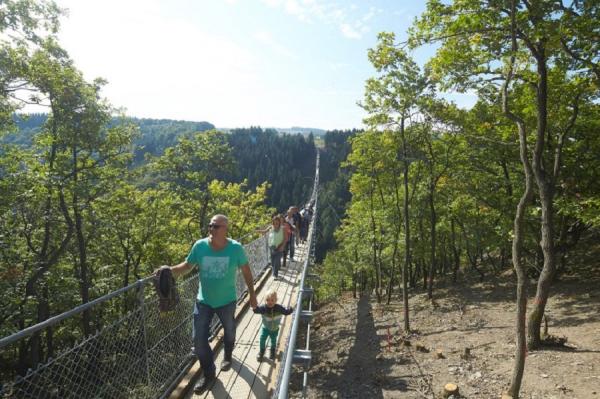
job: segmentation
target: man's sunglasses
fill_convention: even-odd
[[[211,229],[218,229],[224,226],[215,224],[210,224],[207,226]]]

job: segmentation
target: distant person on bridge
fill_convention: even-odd
[[[277,304],[277,292],[273,290],[269,292],[265,298],[265,304],[254,309],[254,313],[261,314],[263,323],[259,343],[259,353],[257,357],[258,362],[262,361],[266,348],[266,343],[268,337],[271,341],[270,354],[270,359],[275,360],[277,338],[279,331],[279,327],[282,316],[291,314],[293,311],[293,307],[286,308],[279,304]]]
[[[198,357],[204,374],[194,388],[195,393],[201,393],[211,386],[216,377],[216,369],[213,353],[209,344],[210,324],[215,312],[219,318],[222,324],[224,332],[224,359],[221,364],[221,370],[225,371],[231,369],[232,355],[235,342],[236,329],[234,317],[237,299],[236,286],[236,279],[237,269],[241,269],[248,290],[250,306],[254,309],[258,306],[254,290],[253,277],[245,251],[241,244],[227,237],[228,225],[228,218],[223,215],[214,215],[211,220],[209,226],[209,236],[199,240],[195,243],[185,261],[171,268],[173,275],[178,276],[191,270],[194,265],[198,265],[199,277],[199,288],[193,315],[193,337],[195,353]]]
[[[294,257],[295,251],[295,246],[297,243],[299,232],[299,222],[296,220],[299,220],[299,213],[296,217],[298,207],[290,206],[287,212],[286,218],[285,219],[289,224],[292,228],[292,233],[287,244],[287,247],[284,256],[286,255],[289,249],[289,258],[292,262]]]
[[[289,243],[292,237],[293,233],[293,227],[287,220],[283,215],[280,215],[280,223],[284,231],[284,243],[282,260],[283,264],[282,267],[285,268],[286,264],[287,254],[289,250]]]
[[[303,244],[305,242],[308,234],[308,232],[310,221],[310,216],[307,208],[305,206],[300,212],[301,219],[300,224],[300,240]]]

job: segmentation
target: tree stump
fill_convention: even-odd
[[[443,398],[448,398],[451,396],[458,396],[459,392],[459,389],[457,385],[453,383],[448,383],[444,386],[443,393],[442,391]]]

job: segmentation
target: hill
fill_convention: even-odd
[[[201,131],[205,131],[216,128],[213,124],[205,121],[190,121],[163,119],[139,118],[131,117],[124,120],[138,126],[140,130],[140,136],[135,140],[134,144],[136,148],[135,157],[135,162],[138,163],[143,160],[144,153],[149,153],[153,155],[161,155],[165,148],[173,146],[176,143],[179,136]],[[17,114],[12,117],[16,127],[15,130],[6,134],[0,138],[0,143],[12,143],[26,146],[30,145],[33,137],[47,120],[48,114]],[[120,118],[113,118],[112,124],[122,123]]]

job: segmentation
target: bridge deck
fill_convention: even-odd
[[[248,310],[237,320],[236,344],[233,354],[233,364],[231,369],[225,372],[218,370],[217,379],[210,390],[201,395],[195,395],[191,386],[185,398],[232,398],[236,399],[249,398],[267,398],[271,395],[285,343],[290,332],[289,323],[291,316],[284,317],[277,342],[277,353],[275,361],[268,358],[269,349],[266,356],[260,364],[256,359],[259,349],[259,340],[261,324],[261,317]],[[287,267],[279,272],[280,281],[275,281],[271,275],[257,295],[259,304],[264,303],[264,295],[272,289],[276,289],[278,293],[278,303],[283,305],[296,307],[297,291],[302,265],[307,255],[307,249],[304,243],[296,247],[295,260],[288,263]],[[218,369],[224,353],[221,347],[216,354],[216,364]],[[271,344],[267,340],[267,345]]]

